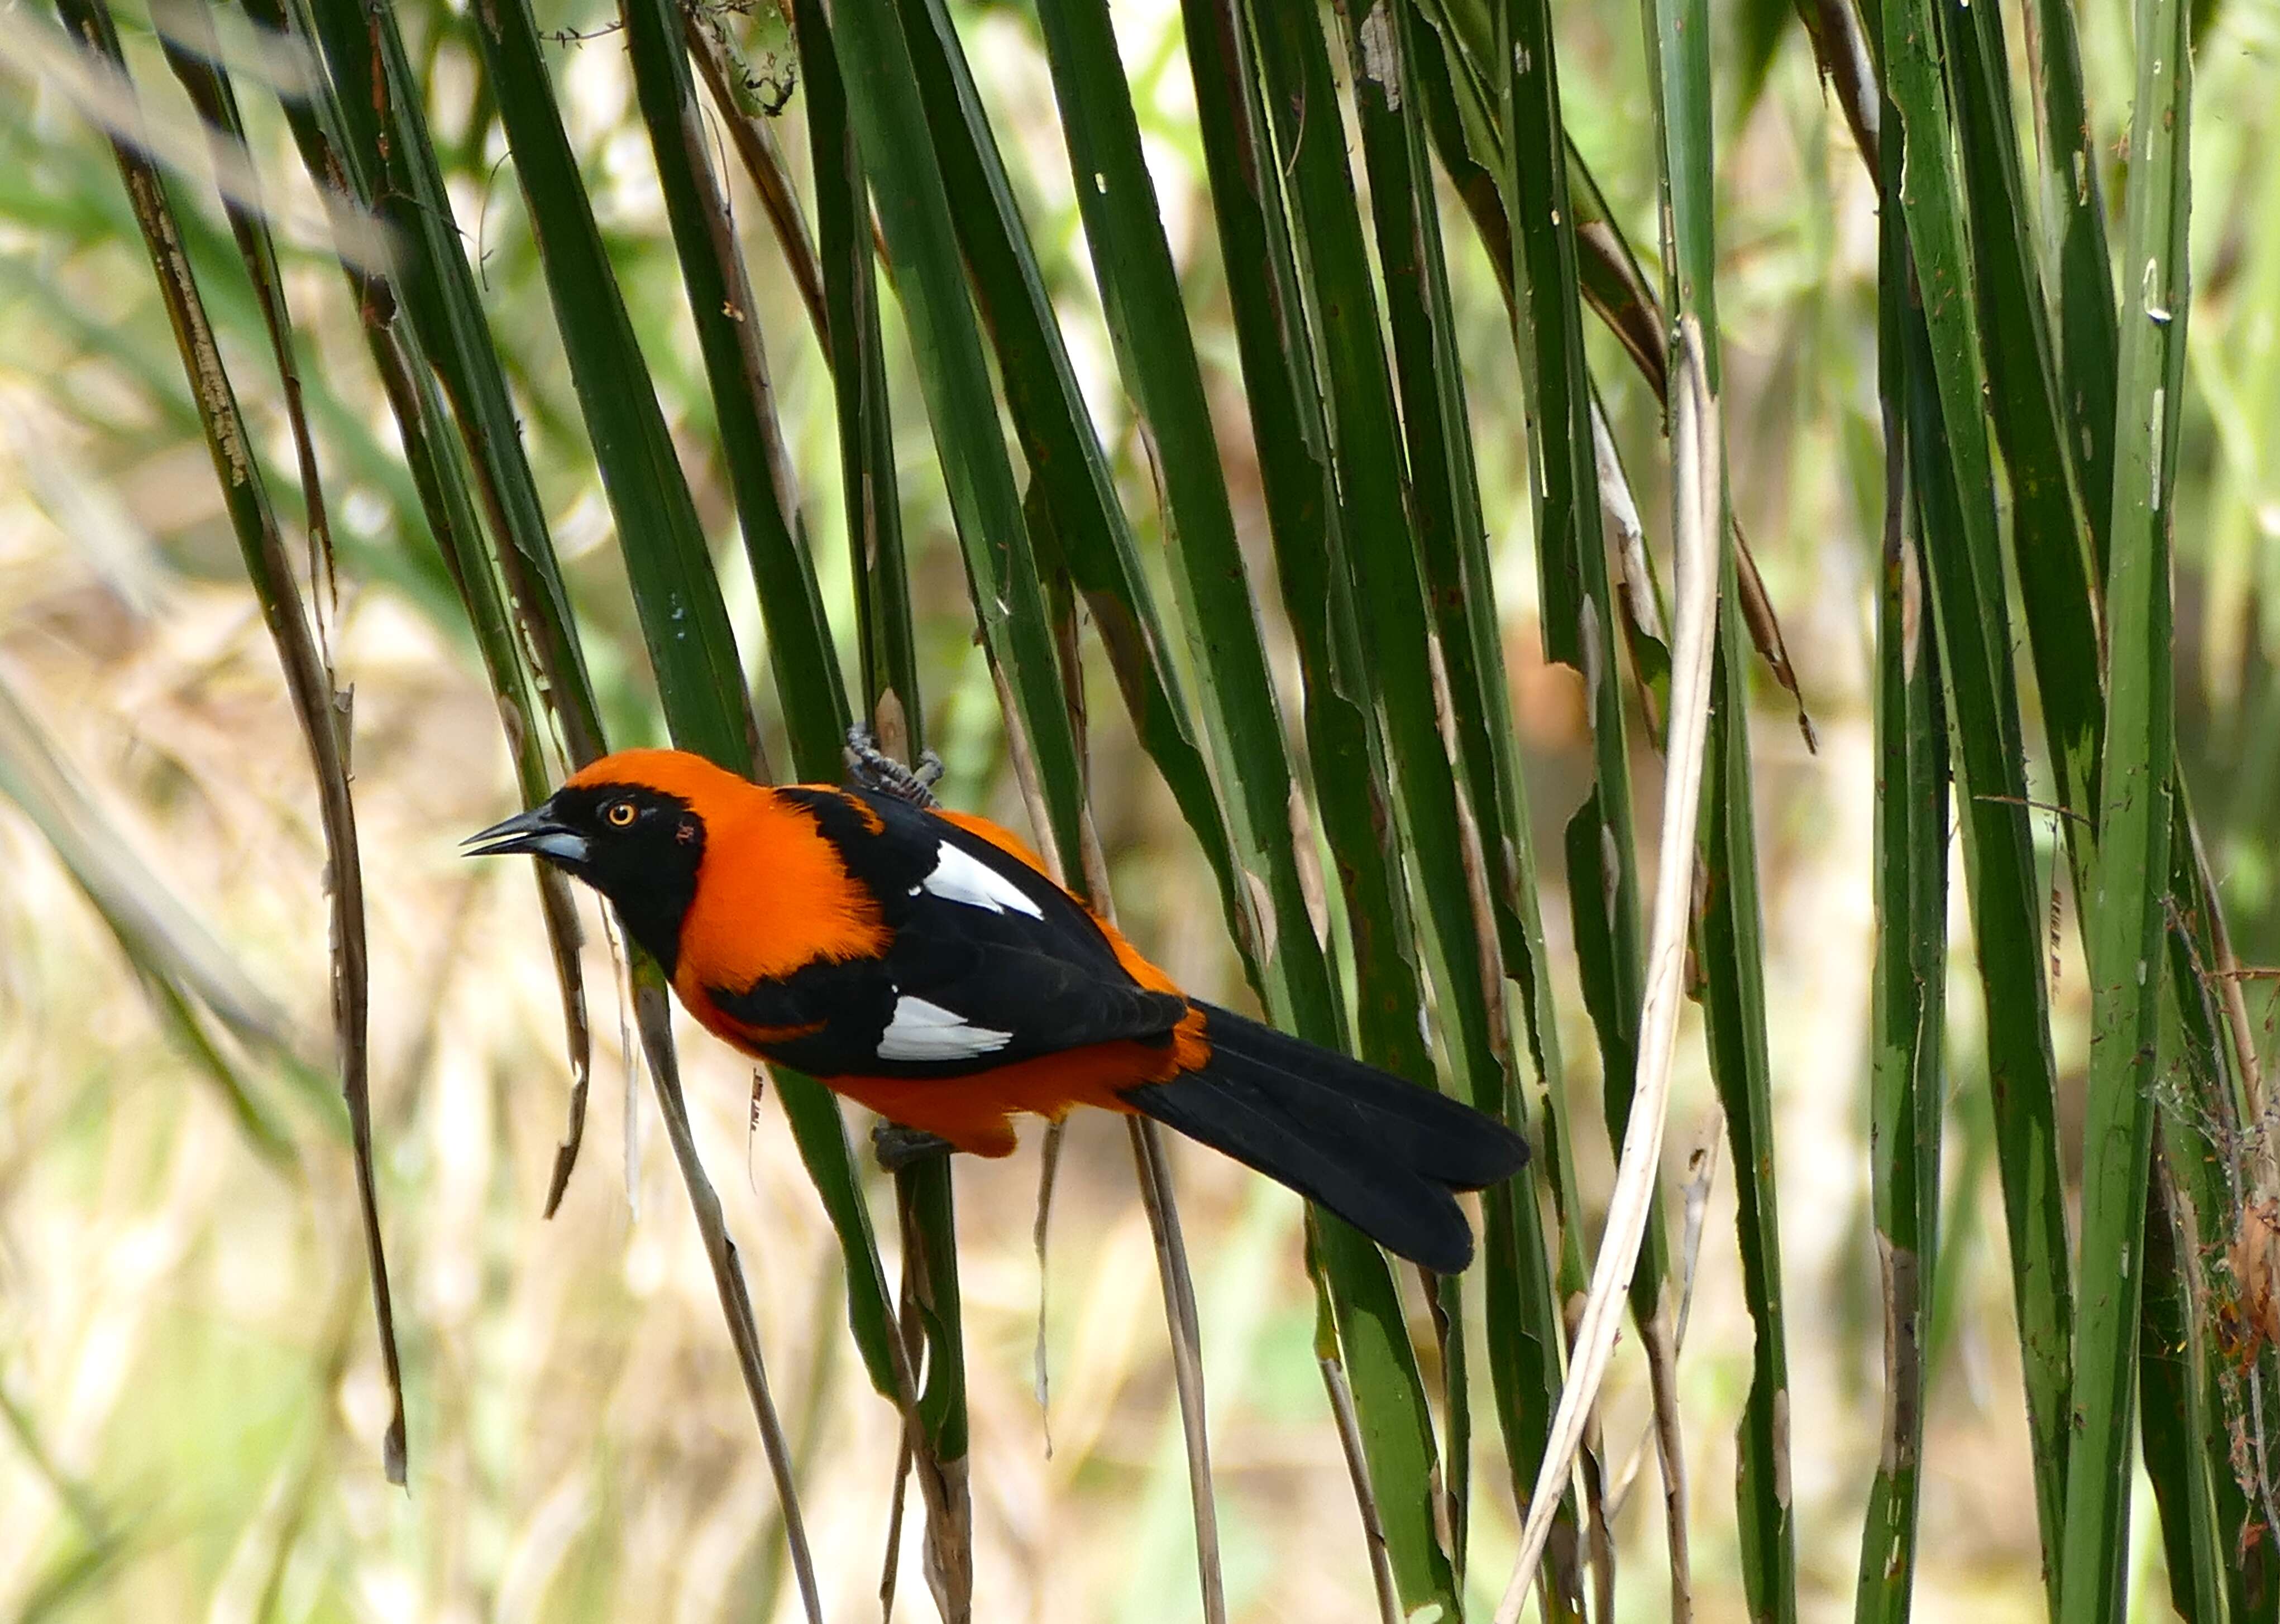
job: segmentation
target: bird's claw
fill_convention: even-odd
[[[948,1155],[955,1149],[950,1141],[931,1133],[882,1119],[874,1123],[871,1135],[875,1157],[882,1169],[890,1173],[900,1173],[930,1158]]]
[[[859,723],[849,729],[845,753],[850,779],[857,787],[893,797],[922,808],[931,808],[937,804],[931,787],[943,776],[944,766],[939,756],[930,750],[923,751],[915,768],[905,766],[877,748],[867,727]]]

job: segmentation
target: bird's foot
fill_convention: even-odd
[[[881,1168],[890,1173],[900,1173],[930,1158],[949,1155],[955,1148],[950,1141],[932,1133],[882,1119],[874,1123],[871,1135],[875,1156]]]
[[[943,775],[944,766],[939,756],[930,750],[923,751],[915,768],[905,766],[877,748],[868,729],[859,723],[849,728],[845,754],[850,779],[857,787],[886,795],[924,809],[937,804],[931,788]]]

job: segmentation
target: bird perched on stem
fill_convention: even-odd
[[[807,1073],[898,1126],[887,1141],[902,1153],[946,1148],[999,1158],[1014,1149],[1016,1112],[1059,1120],[1077,1104],[1147,1115],[1267,1174],[1327,1208],[1402,1257],[1444,1274],[1470,1262],[1473,1235],[1453,1193],[1499,1183],[1525,1164],[1528,1146],[1514,1130],[1454,1099],[1184,994],[1115,929],[1057,883],[1017,835],[983,819],[932,806],[922,782],[858,745],[856,787],[756,785],[691,753],[629,750],[589,763],[543,804],[469,838],[470,855],[535,854],[607,897],[630,935],[661,964],[685,1007],[705,1028],[743,1052]]]

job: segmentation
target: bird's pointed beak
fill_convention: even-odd
[[[554,817],[550,803],[504,820],[466,839],[464,856],[479,857],[526,853],[537,855],[566,866],[583,863],[589,847],[586,837]]]

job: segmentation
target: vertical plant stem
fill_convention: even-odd
[[[2074,1301],[2054,1124],[2055,1075],[2043,962],[2041,891],[2032,850],[2022,743],[1983,389],[1986,369],[1972,290],[1969,251],[1944,89],[1939,8],[1926,0],[1889,0],[1883,12],[1883,60],[1894,115],[1883,134],[1886,148],[1899,147],[1883,206],[1904,218],[1911,269],[1903,331],[1910,474],[1920,514],[1957,772],[1965,876],[1979,957],[1991,1087],[2032,1446],[2038,1522],[2053,1603],[2059,1537],[2068,1468]]]
[[[1935,620],[1927,599],[1916,509],[1909,498],[1905,335],[1907,251],[1896,211],[1883,216],[1879,315],[1879,375],[1885,444],[1884,522],[1877,594],[1875,879],[1877,956],[1873,989],[1870,1081],[1872,1200],[1884,1325],[1884,1396],[1878,1462],[1864,1524],[1854,1612],[1859,1624],[1905,1624],[1913,1609],[1933,1281],[1937,1280],[1946,941],[1949,774]],[[1885,147],[1879,165],[1897,168],[1898,146]]]
[[[1672,697],[1663,819],[1635,1093],[1601,1243],[1549,1444],[1530,1499],[1518,1559],[1496,1616],[1498,1624],[1516,1624],[1614,1346],[1618,1305],[1643,1243],[1659,1167],[1682,988],[1719,606],[1720,440],[1716,398],[1704,373],[1699,330],[1690,319],[1681,325],[1673,375],[1676,576]]]
[[[2145,1226],[2172,813],[2173,651],[2169,586],[2171,521],[2187,328],[2190,91],[2189,8],[2179,0],[2141,0],[2137,8],[2138,71],[2131,135],[2133,182],[2128,204],[2107,597],[2107,728],[2100,774],[2099,889],[2088,904],[2092,1028],[2084,1152],[2082,1277],[2099,1289],[2084,1294],[2076,1348],[2075,1441],[2068,1464],[2058,1617],[2073,1624],[2120,1617],[2122,1609]]]
[[[1746,699],[1746,647],[1737,546],[1722,546],[1721,613],[1708,729],[1702,860],[1705,895],[1695,941],[1706,982],[1703,997],[1709,1059],[1730,1137],[1744,1290],[1753,1328],[1752,1376],[1740,1430],[1737,1492],[1743,1578],[1752,1618],[1787,1621],[1797,1616],[1795,1529],[1791,1491],[1790,1394],[1775,1160],[1775,1152]],[[1660,168],[1667,307],[1702,335],[1702,382],[1714,400],[1722,389],[1716,300],[1715,188],[1710,73],[1710,16],[1706,0],[1648,0],[1650,53],[1662,150]],[[1722,543],[1733,538],[1723,443],[1714,438],[1705,447]]]
[[[822,1605],[799,1500],[794,1461],[768,1384],[747,1283],[737,1249],[727,1231],[725,1216],[698,1152],[682,1089],[671,1034],[671,1006],[663,974],[653,962],[642,954],[635,973],[637,1021],[658,1102],[707,1254],[774,1484],[786,1540],[808,1624],[822,1624]]]

